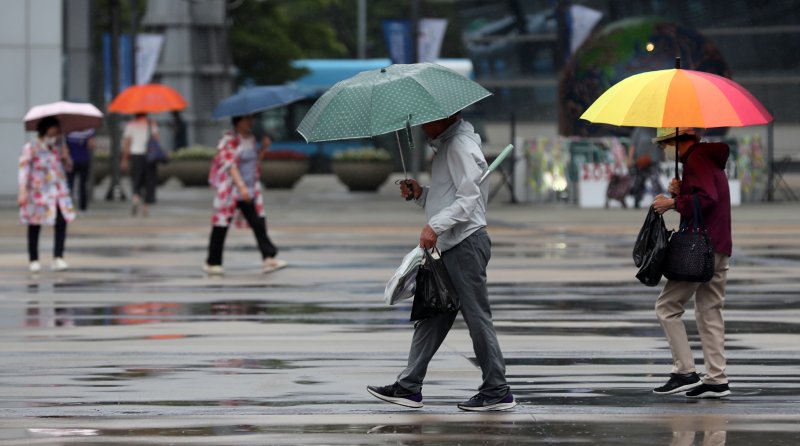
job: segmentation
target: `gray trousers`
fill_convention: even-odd
[[[509,389],[505,376],[505,363],[493,325],[486,282],[486,268],[491,256],[491,241],[485,229],[480,229],[452,248],[442,254],[442,258],[460,301],[461,311],[469,331],[477,361],[481,368],[483,381],[478,391],[489,399],[505,396]],[[414,393],[421,392],[424,378],[430,361],[446,337],[458,313],[452,313],[421,320],[416,323],[406,369],[397,378],[398,384],[405,389]]]

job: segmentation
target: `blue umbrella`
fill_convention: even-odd
[[[262,86],[246,89],[221,101],[217,106],[212,113],[212,118],[217,119],[227,117],[248,115],[262,111],[283,106],[302,99],[307,96],[294,87],[286,86]]]

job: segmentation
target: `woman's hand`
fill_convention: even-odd
[[[249,191],[247,187],[243,186],[239,187],[240,197],[241,201],[249,202],[252,201],[252,198]]]
[[[679,194],[681,185],[681,180],[676,179],[678,178],[673,178],[670,183],[668,190],[668,192],[674,196],[676,196]]]
[[[662,214],[671,209],[675,208],[675,200],[660,193],[654,200],[652,205],[658,214]]]
[[[25,206],[28,200],[27,193],[27,191],[23,189],[23,190],[20,191],[18,195],[17,202],[19,206]]]

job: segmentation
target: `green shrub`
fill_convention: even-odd
[[[217,149],[205,146],[195,145],[173,152],[170,156],[170,160],[174,161],[189,160],[212,160],[217,153]]]
[[[391,161],[391,156],[388,151],[382,148],[364,147],[359,147],[338,152],[333,155],[333,160],[336,161],[359,162],[387,162]]]

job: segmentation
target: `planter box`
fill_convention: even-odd
[[[162,163],[157,166],[157,184],[162,187],[173,175],[174,177],[173,161],[168,163]]]
[[[365,191],[376,192],[394,170],[391,162],[338,161],[337,161],[332,162],[332,169],[342,183],[346,185],[350,191]]]
[[[91,165],[91,170],[92,180],[95,185],[99,185],[109,174],[109,158],[93,158]]]
[[[309,160],[298,160],[268,159],[261,162],[261,172],[260,179],[265,188],[270,189],[292,189],[297,182],[309,171]]]
[[[168,171],[171,171],[171,175],[178,179],[182,183],[184,187],[208,187],[208,176],[212,159],[202,160],[204,159],[194,160],[173,160],[169,164]]]

